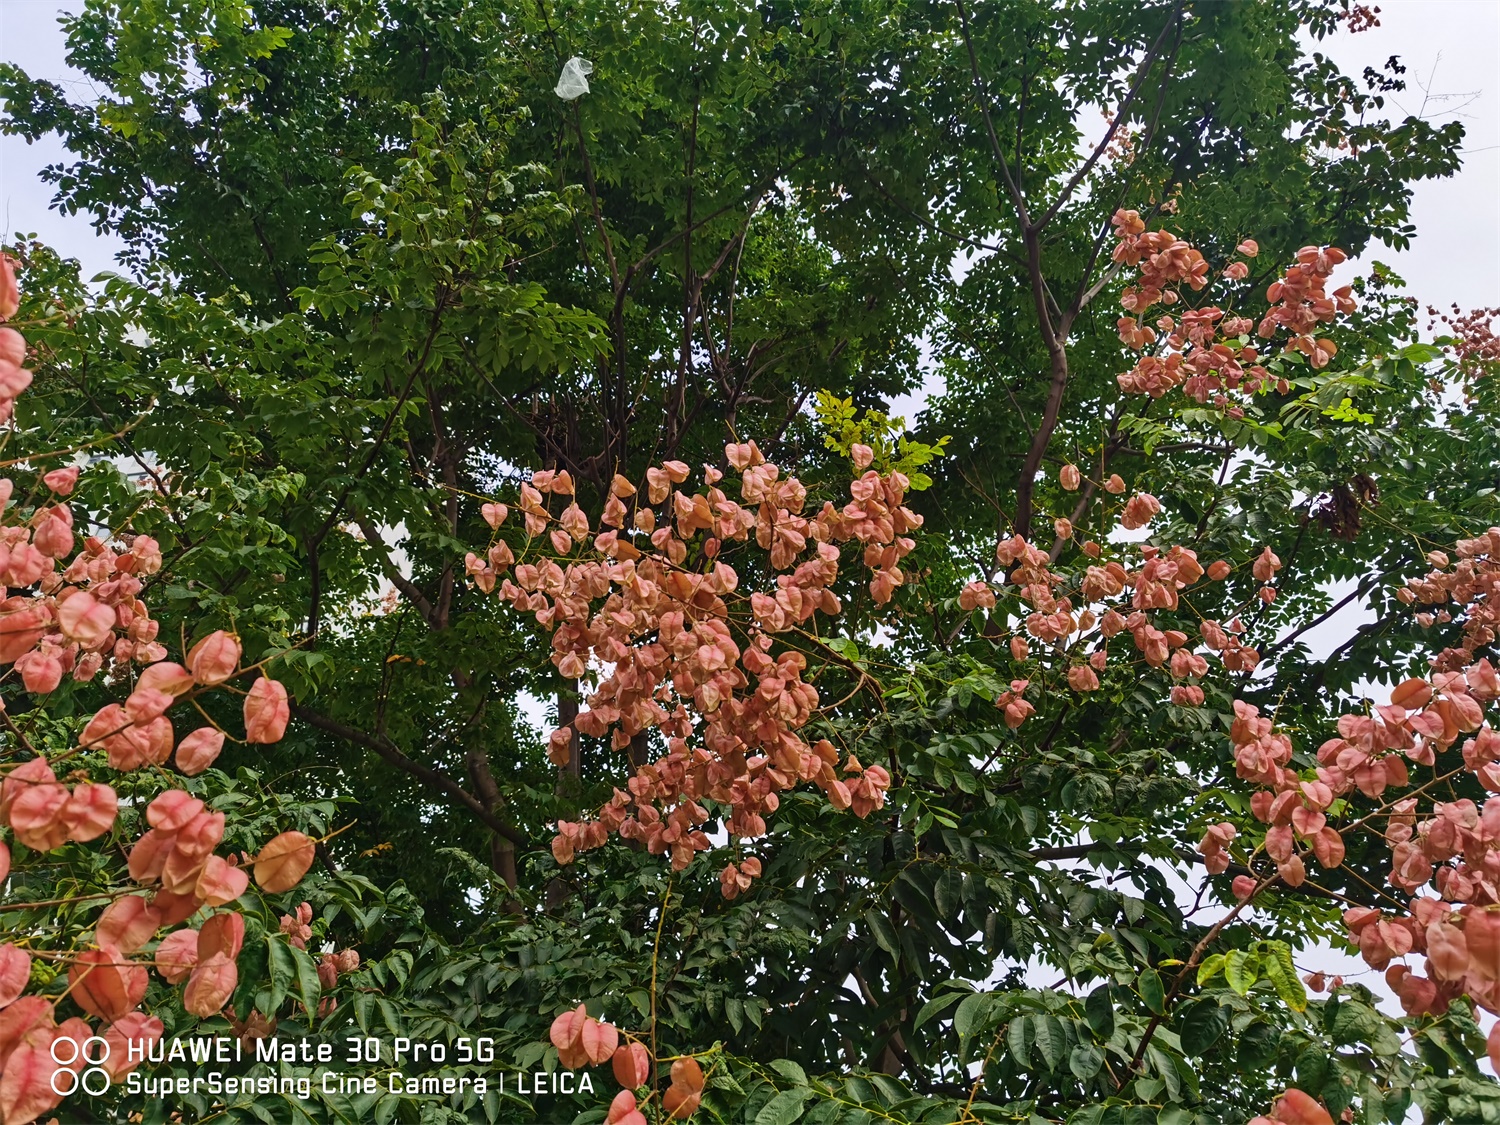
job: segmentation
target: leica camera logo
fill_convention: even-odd
[[[51,1045],[51,1055],[57,1066],[51,1078],[51,1088],[56,1095],[66,1097],[80,1091],[90,1095],[101,1095],[111,1087],[111,1077],[103,1065],[110,1058],[111,1044],[101,1036],[90,1036],[80,1043],[71,1037],[59,1036]]]

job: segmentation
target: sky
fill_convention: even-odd
[[[1377,245],[1353,265],[1364,266],[1377,258],[1396,270],[1423,303],[1468,308],[1500,305],[1500,0],[1382,0],[1379,27],[1353,36],[1345,31],[1308,48],[1330,55],[1346,73],[1358,76],[1367,65],[1378,69],[1394,54],[1407,68],[1408,91],[1391,96],[1393,115],[1414,114],[1436,122],[1463,120],[1467,131],[1462,172],[1450,179],[1420,183],[1415,188],[1411,217],[1418,231],[1410,248],[1399,252]],[[83,264],[86,276],[113,269],[116,241],[96,235],[84,217],[61,215],[50,208],[51,189],[36,178],[42,167],[64,158],[61,146],[51,139],[29,146],[18,138],[0,135],[0,240],[30,232]],[[66,66],[57,12],[78,9],[80,0],[0,0],[0,59],[21,63],[30,74],[65,84],[77,100],[89,97],[89,84]],[[1357,605],[1306,637],[1314,651],[1331,651],[1363,618]],[[1327,947],[1309,953],[1319,968],[1359,972],[1365,968],[1357,959]],[[895,413],[914,414],[923,404],[920,394],[895,404]],[[1359,979],[1385,992],[1376,974],[1362,973]]]
[[[1466,308],[1500,305],[1500,2],[1493,0],[1389,0],[1380,6],[1381,27],[1357,35],[1342,33],[1314,46],[1330,57],[1347,73],[1358,75],[1366,65],[1380,68],[1389,56],[1399,54],[1409,89],[1388,96],[1395,105],[1387,107],[1440,123],[1456,119],[1465,123],[1464,164],[1458,176],[1416,185],[1411,216],[1418,233],[1410,250],[1397,253],[1382,246],[1368,251],[1361,260],[1381,259],[1403,276],[1416,297],[1442,308],[1456,303]]]

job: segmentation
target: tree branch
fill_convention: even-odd
[[[1019,187],[1012,175],[997,136],[989,110],[989,99],[980,69],[970,29],[967,11],[963,0],[956,0],[957,8],[960,16],[963,38],[971,64],[971,71],[977,96],[976,101],[1007,190],[1015,206],[1023,232],[1031,228],[1029,213]]]
[[[1029,853],[1032,859],[1039,861],[1078,859],[1109,850],[1140,853],[1146,849],[1144,841],[1121,841],[1116,843],[1096,842],[1032,849]],[[1296,887],[1283,883],[1278,889],[1284,893],[1340,902],[1349,905],[1368,905],[1333,891],[1306,882]],[[1246,875],[1261,881],[1264,876],[1243,865],[1231,864],[1222,874],[1228,877]],[[1202,864],[1205,858],[1195,851],[1173,849],[1173,854],[1180,860]]]
[[[1161,48],[1167,34],[1181,15],[1181,3],[1175,4],[1166,23],[1140,63],[1136,79],[1117,111],[1108,131],[1083,164],[1070,179],[1054,202],[1035,222],[1035,227],[1038,231],[1045,226],[1067,202],[1082,181],[1107,150],[1121,124],[1127,117],[1127,111],[1140,91]],[[1169,73],[1163,76],[1163,85],[1169,80]]]
[[[388,763],[422,781],[470,811],[493,831],[519,848],[529,847],[526,837],[492,813],[459,783],[441,771],[411,759],[389,740],[348,726],[298,704],[292,704],[292,714],[315,727],[351,743],[370,749]]]
[[[419,587],[409,579],[402,575],[389,555],[389,548],[374,525],[363,515],[355,521],[367,543],[375,547],[381,569],[392,583],[415,607],[429,625],[435,625],[434,607]]]

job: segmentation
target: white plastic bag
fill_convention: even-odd
[[[589,92],[589,86],[586,76],[593,72],[593,64],[589,61],[576,56],[569,59],[564,65],[554,92],[564,101],[571,101]]]

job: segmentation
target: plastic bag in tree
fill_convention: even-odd
[[[589,85],[586,76],[593,72],[593,64],[589,61],[576,56],[567,60],[563,68],[554,92],[565,101],[571,101],[589,92]]]

